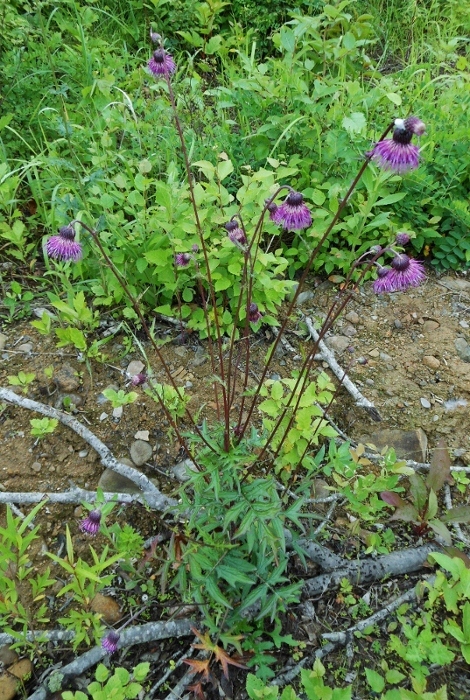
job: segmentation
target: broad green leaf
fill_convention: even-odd
[[[443,540],[445,544],[450,545],[452,542],[452,538],[451,534],[448,529],[444,523],[438,520],[430,520],[428,524],[436,534],[438,534]]]
[[[466,523],[470,522],[470,506],[458,506],[449,510],[441,516],[441,520],[445,522],[456,523]]]
[[[350,116],[344,117],[342,121],[342,127],[351,135],[359,134],[366,128],[367,122],[365,115],[361,112],[353,112]]]
[[[385,682],[384,678],[380,674],[375,671],[371,669],[365,668],[365,673],[369,684],[371,688],[374,692],[378,693],[382,692],[385,686]]]

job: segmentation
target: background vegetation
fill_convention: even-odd
[[[249,175],[257,182],[275,175],[277,181],[290,181],[316,210],[315,222],[307,238],[296,235],[279,242],[286,274],[292,278],[303,265],[353,176],[362,157],[391,117],[416,113],[429,125],[422,144],[423,167],[405,178],[389,175],[366,177],[316,261],[317,270],[342,276],[354,258],[373,242],[385,242],[397,229],[412,231],[415,250],[439,268],[465,269],[470,261],[468,192],[469,180],[469,100],[468,39],[470,18],[458,2],[433,2],[424,7],[416,2],[297,2],[290,8],[267,0],[261,13],[256,2],[124,1],[115,0],[40,2],[6,0],[2,7],[1,28],[0,211],[1,254],[25,263],[36,273],[43,267],[42,238],[76,215],[99,227],[113,261],[148,305],[168,307],[177,291],[164,273],[173,250],[187,250],[193,234],[187,221],[188,203],[175,136],[162,85],[156,85],[145,69],[150,51],[149,29],[158,29],[177,60],[178,105],[192,162],[205,161],[198,173],[214,221],[215,189],[222,183],[226,206],[241,200]],[[88,284],[100,304],[124,303],[112,279],[86,254],[73,281]],[[212,250],[221,277],[220,292],[231,287],[234,280],[226,248]],[[213,192],[208,184],[208,161],[215,165],[222,159],[231,162],[222,173],[212,172]],[[58,271],[46,269],[44,277],[54,288]],[[179,289],[192,284],[183,278]]]

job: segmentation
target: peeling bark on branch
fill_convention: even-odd
[[[343,578],[347,578],[352,584],[356,585],[378,580],[386,576],[396,576],[417,571],[423,567],[429,553],[441,549],[437,543],[432,543],[415,548],[406,549],[373,559],[351,561],[345,566],[332,572],[323,574],[313,578],[305,580],[302,591],[302,598],[321,596],[325,591],[337,588]]]

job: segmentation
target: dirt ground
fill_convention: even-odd
[[[383,419],[378,425],[358,407],[343,388],[331,415],[339,426],[353,441],[380,428],[421,429],[426,433],[430,450],[444,437],[453,455],[453,463],[470,465],[470,281],[463,276],[439,276],[431,272],[422,287],[391,295],[375,296],[369,283],[355,292],[352,300],[327,339],[341,365],[367,398],[374,402]],[[137,402],[124,406],[121,418],[113,418],[113,409],[101,392],[107,387],[131,391],[127,369],[132,361],[146,362],[136,344],[129,348],[122,334],[116,334],[104,349],[109,358],[103,363],[93,361],[90,366],[68,348],[57,349],[53,335],[41,336],[26,319],[17,324],[0,326],[4,347],[0,349],[0,387],[11,388],[8,377],[24,372],[36,374],[25,396],[62,409],[65,400],[71,404],[75,417],[86,424],[118,458],[130,458],[130,449],[137,438],[149,443],[151,453],[140,468],[167,494],[179,487],[170,470],[184,456],[158,405],[139,388]],[[40,442],[30,435],[30,418],[39,417],[26,410],[5,404],[0,405],[0,490],[5,491],[64,491],[74,484],[94,491],[104,470],[95,451],[73,432],[61,424]],[[211,369],[205,344],[192,337],[184,345],[178,344],[179,329],[157,322],[157,336],[166,341],[162,351],[176,381],[191,397],[190,410],[200,410],[200,418],[214,419]],[[297,357],[311,348],[301,314],[320,319],[338,290],[332,283],[312,279],[306,289],[312,291],[298,308],[286,335],[296,354],[283,350],[275,357],[268,375],[287,376],[300,365]],[[81,509],[71,505],[50,505],[36,519],[48,550],[56,552],[68,521],[79,551],[89,545],[78,529]],[[273,338],[271,330],[263,327],[252,339],[252,384],[261,373],[265,355]],[[140,528],[144,537],[154,534],[151,521],[134,508],[128,514],[131,524]],[[165,381],[149,343],[140,338],[157,381]],[[117,324],[104,315],[97,336],[102,337]],[[467,493],[461,502],[470,502]]]

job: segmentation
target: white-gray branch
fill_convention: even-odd
[[[55,418],[71,429],[86,441],[98,454],[103,465],[133,481],[141,491],[146,492],[146,500],[149,506],[160,511],[176,506],[177,502],[161,493],[157,487],[141,472],[118,461],[104,443],[97,438],[89,429],[72,416],[47,405],[19,395],[11,390],[0,387],[0,399],[17,406],[40,413],[51,418]]]
[[[326,345],[322,339],[321,341],[312,321],[309,317],[305,317],[305,321],[310,334],[312,338],[318,345],[321,357],[327,363],[331,370],[354,399],[357,406],[366,410],[374,421],[381,421],[382,419],[379,412],[372,402],[365,397],[351,380],[346,373],[337,362],[333,354]]]
[[[169,638],[188,636],[192,634],[191,627],[195,624],[188,620],[174,620],[165,622],[151,622],[146,624],[125,629],[120,635],[120,639],[118,643],[118,648],[123,648],[143,643]],[[59,672],[65,679],[79,675],[98,663],[108,654],[101,646],[96,646],[75,659],[70,663],[61,668]],[[45,700],[48,694],[46,681],[29,696],[28,700]]]

